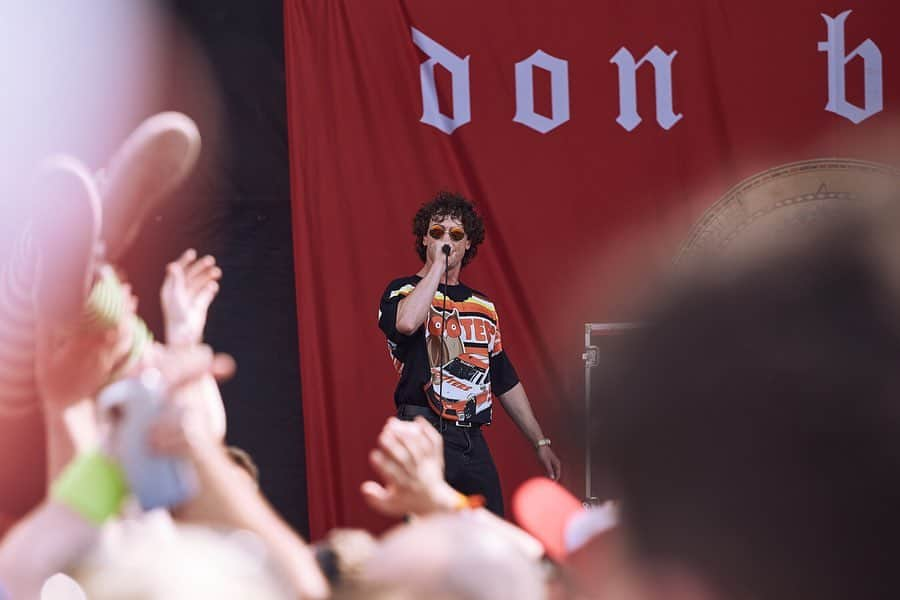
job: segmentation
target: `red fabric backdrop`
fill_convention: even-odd
[[[615,318],[603,301],[606,291],[600,268],[622,234],[646,222],[674,224],[675,237],[644,240],[670,254],[693,220],[731,185],[760,170],[794,160],[838,155],[896,163],[898,136],[888,135],[900,100],[900,38],[895,34],[900,8],[894,1],[695,2],[588,0],[559,3],[515,0],[436,2],[421,0],[285,0],[288,100],[303,401],[307,448],[310,524],[314,539],[334,525],[382,525],[362,503],[357,486],[371,475],[366,456],[385,418],[393,412],[392,393],[396,379],[376,319],[378,298],[388,280],[419,269],[409,225],[415,209],[438,189],[455,190],[477,201],[487,221],[487,241],[462,280],[492,296],[504,321],[504,343],[550,436],[561,441],[573,426],[554,418],[567,398],[580,398],[583,322]],[[829,92],[828,57],[817,46],[830,36],[822,12],[832,17],[853,8],[845,23],[846,55],[870,38],[882,53],[884,110],[858,123],[825,109]],[[419,65],[429,58],[412,43],[412,26],[462,59],[468,56],[472,120],[449,134],[422,122],[423,105]],[[568,62],[569,121],[544,134],[516,122],[515,64],[539,50]],[[637,109],[643,121],[630,132],[618,124],[620,74],[611,59],[623,46],[638,60],[654,47],[677,54],[672,62],[673,110],[684,117],[667,130],[656,122],[653,68],[645,63],[637,75]],[[539,472],[531,450],[499,408],[488,434],[507,494],[524,478]],[[863,107],[864,60],[857,57],[846,66],[847,99]],[[549,73],[534,70],[535,111],[550,116]],[[436,69],[442,111],[453,115],[449,72]],[[564,480],[575,490],[582,484],[577,465],[570,459]]]

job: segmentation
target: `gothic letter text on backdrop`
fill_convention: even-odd
[[[664,53],[658,46],[655,46],[636,63],[632,54],[623,46],[609,61],[617,65],[619,76],[619,89],[620,113],[616,120],[626,131],[633,131],[642,120],[637,111],[636,84],[636,70],[646,62],[650,62],[655,70],[656,118],[660,126],[667,130],[676,124],[684,115],[673,113],[673,104],[671,64],[678,51],[673,51],[669,54]]]
[[[462,59],[415,28],[411,28],[413,41],[419,49],[428,55],[429,59],[420,65],[420,80],[422,93],[423,111],[421,122],[428,124],[448,134],[452,133],[455,129],[469,122],[471,118],[469,83],[469,55]],[[440,109],[434,73],[435,65],[440,65],[450,73],[452,80],[452,94],[453,116],[446,116]]]
[[[857,124],[883,110],[882,65],[882,57],[880,49],[871,39],[867,39],[849,54],[845,54],[845,22],[852,11],[848,10],[834,18],[822,13],[827,25],[828,33],[828,41],[818,43],[818,50],[828,54],[828,99],[826,110],[842,116]],[[861,108],[848,101],[846,97],[846,65],[858,56],[864,61],[864,98],[865,106]]]
[[[540,50],[538,50],[529,57],[515,64],[516,104],[516,112],[513,121],[523,124],[541,133],[547,133],[569,120],[569,103],[568,62],[550,55]],[[533,68],[542,68],[551,74],[551,96],[552,116],[548,118],[534,111]]]

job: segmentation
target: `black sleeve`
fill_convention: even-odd
[[[392,281],[387,287],[381,298],[379,310],[379,327],[385,335],[389,341],[395,344],[401,344],[409,340],[411,336],[404,335],[396,330],[396,319],[399,302],[412,291],[414,285],[409,278],[405,278]]]
[[[513,365],[506,352],[504,351],[490,357],[491,389],[492,393],[498,396],[507,392],[519,383],[519,378]]]

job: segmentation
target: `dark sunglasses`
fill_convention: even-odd
[[[442,225],[436,224],[430,227],[427,234],[434,239],[439,240],[443,238],[444,234],[447,230]],[[449,229],[449,236],[452,241],[457,242],[462,241],[465,237],[465,231],[460,227],[454,226]]]

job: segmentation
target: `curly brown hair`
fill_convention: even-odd
[[[426,262],[426,249],[422,242],[434,218],[442,219],[448,216],[461,221],[470,245],[463,258],[462,266],[466,265],[477,255],[477,248],[484,240],[484,224],[482,218],[476,211],[473,203],[462,196],[451,192],[441,191],[431,200],[420,207],[413,220],[413,233],[415,237],[415,248],[422,262]]]

